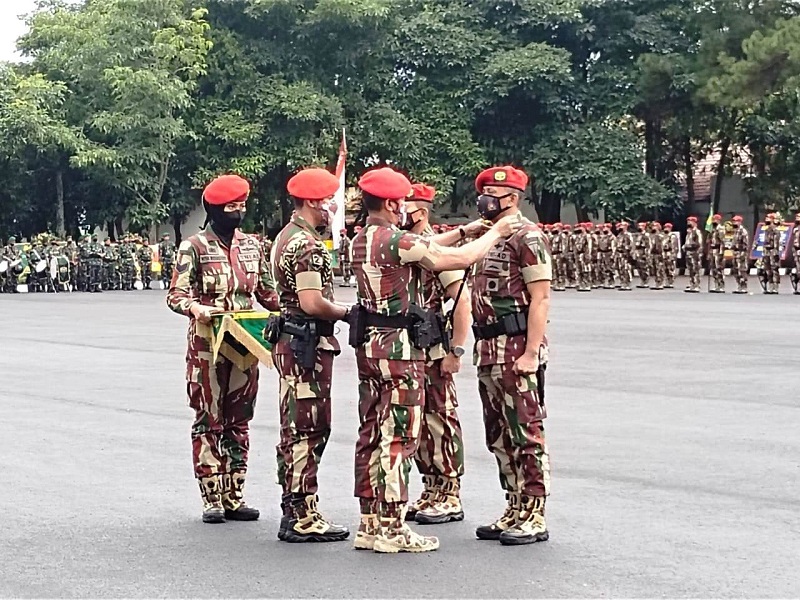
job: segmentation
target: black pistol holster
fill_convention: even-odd
[[[493,323],[485,325],[474,323],[472,327],[476,340],[483,340],[496,338],[502,335],[513,336],[521,335],[527,333],[527,321],[528,309],[527,306],[524,310],[504,316],[497,321]]]

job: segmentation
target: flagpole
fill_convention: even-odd
[[[345,228],[346,221],[345,218],[346,205],[345,190],[345,172],[347,152],[345,127],[343,127],[335,174],[339,181],[339,188],[334,196],[334,202],[337,208],[334,218],[332,230],[332,246],[334,250],[338,250],[339,246],[340,231]]]

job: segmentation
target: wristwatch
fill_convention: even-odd
[[[465,348],[461,346],[455,346],[451,348],[451,353],[457,358],[461,358],[465,353]]]

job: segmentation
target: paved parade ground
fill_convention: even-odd
[[[474,367],[467,366],[457,378],[468,463],[464,483],[465,522],[423,529],[441,537],[441,550],[425,555],[383,555],[352,550],[351,542],[297,546],[276,541],[280,490],[275,483],[274,447],[278,439],[276,373],[263,370],[253,433],[247,500],[263,511],[260,522],[205,525],[200,521],[201,501],[192,474],[184,375],[185,319],[167,311],[162,292],[0,296],[0,421],[6,465],[0,500],[0,597],[422,597],[426,598],[653,597],[796,597],[800,592],[800,297],[791,296],[787,281],[782,296],[687,295],[678,290],[555,294],[551,312],[551,358],[547,386],[553,486],[548,511],[550,542],[511,548],[474,539],[474,527],[497,518],[504,506],[493,459],[484,447]],[[359,508],[352,494],[353,451],[357,420],[354,351],[345,345],[333,378],[334,431],[321,467],[321,509],[330,519],[356,529]],[[353,299],[353,290],[341,290],[340,299]],[[420,489],[415,471],[413,493]]]

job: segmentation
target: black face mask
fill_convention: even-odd
[[[402,230],[406,231],[410,231],[415,227],[418,221],[414,221],[411,215],[421,211],[423,209],[419,209],[412,212],[408,212],[404,214],[398,227]]]
[[[226,245],[230,246],[235,229],[240,227],[245,215],[245,211],[240,211],[226,212],[223,205],[211,205],[205,202],[203,203],[207,214],[207,220],[211,225],[212,229]]]
[[[477,209],[480,215],[485,219],[492,221],[505,211],[509,209],[510,207],[501,208],[501,200],[512,195],[512,193],[509,193],[502,196],[495,196],[484,194],[477,197]]]

